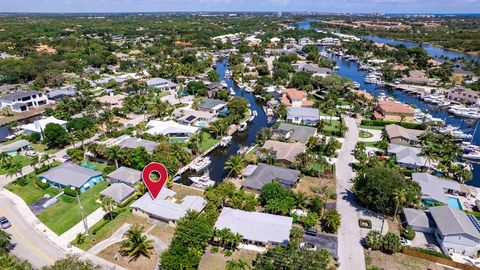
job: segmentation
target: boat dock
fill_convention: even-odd
[[[402,84],[387,83],[386,85],[392,88],[411,94],[418,95],[422,96],[423,95],[435,93],[443,93],[446,89],[433,87],[416,85]]]

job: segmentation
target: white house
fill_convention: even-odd
[[[328,38],[323,38],[318,40],[317,42],[319,45],[326,46],[337,46],[341,45],[341,41],[337,38],[326,37]]]
[[[173,90],[177,91],[179,87],[178,84],[172,82],[168,80],[161,78],[153,78],[146,81],[147,85],[147,86],[156,88],[163,91],[166,90]]]
[[[48,96],[40,91],[19,91],[0,97],[0,108],[6,107],[10,107],[14,112],[21,112],[28,111],[29,109],[38,107],[44,105],[48,103]]]
[[[313,126],[317,124],[320,119],[320,113],[318,109],[317,108],[295,107],[288,107],[287,110],[287,122],[291,123],[300,124],[310,125]]]
[[[161,135],[168,136],[174,138],[185,140],[192,135],[198,131],[198,127],[183,125],[176,122],[172,120],[164,121],[152,120],[147,123],[147,129],[148,127],[147,133],[153,135]]]
[[[44,132],[46,126],[51,123],[57,124],[63,127],[64,128],[66,128],[66,125],[67,121],[62,120],[54,118],[53,116],[49,116],[51,117],[44,118],[37,120],[36,120],[32,123],[27,124],[20,126],[20,130],[21,128],[23,130],[25,134],[29,135],[33,133],[39,133],[42,140],[43,140]]]

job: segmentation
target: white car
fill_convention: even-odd
[[[31,157],[36,155],[37,153],[35,150],[31,149],[26,151],[25,150],[25,155]]]
[[[316,251],[317,249],[315,245],[311,243],[305,242],[304,242],[299,245],[299,248],[306,250],[312,251]]]
[[[412,245],[412,241],[404,238],[402,237],[401,236],[400,240],[403,245],[410,246]]]

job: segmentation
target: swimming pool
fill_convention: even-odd
[[[451,197],[447,196],[448,204],[450,207],[455,208],[460,210],[464,210],[463,209],[462,205],[459,199],[454,197]]]

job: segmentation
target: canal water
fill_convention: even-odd
[[[234,81],[227,77],[225,77],[225,71],[228,69],[227,64],[227,58],[223,58],[217,63],[216,70],[220,76],[220,80],[224,80],[227,84],[229,88],[233,88],[236,96],[244,97],[249,102],[251,111],[257,111],[257,115],[253,121],[248,125],[248,129],[243,132],[238,132],[234,134],[230,145],[224,148],[218,147],[207,155],[211,160],[212,162],[208,168],[211,179],[218,183],[223,181],[223,179],[227,176],[227,172],[224,169],[225,163],[229,157],[236,154],[238,150],[245,146],[250,146],[254,144],[256,139],[256,133],[265,127],[271,126],[272,123],[265,114],[261,104],[256,101],[253,94],[245,91],[237,86]],[[182,174],[180,182],[184,184],[191,184],[191,182],[188,178],[193,175],[194,175],[190,170]],[[201,172],[198,175],[205,173]]]
[[[436,107],[423,102],[416,97],[405,93],[401,91],[390,90],[370,84],[363,83],[368,72],[358,70],[358,63],[347,61],[340,57],[330,54],[328,56],[331,60],[336,62],[337,66],[340,68],[337,72],[339,75],[350,78],[350,79],[359,83],[361,88],[374,95],[378,95],[382,93],[388,96],[391,96],[400,101],[407,104],[412,104],[423,111],[427,111],[434,117],[443,119],[448,124],[458,127],[466,133],[473,134],[476,122],[468,124],[464,119],[455,117],[447,112]],[[443,54],[450,57],[459,57],[452,55],[457,55],[459,53],[443,50],[442,48],[429,45],[423,45],[427,53],[432,56],[437,57]],[[473,163],[473,179],[467,183],[469,184],[480,188],[480,165]],[[472,140],[472,144],[480,145],[480,130],[478,130]],[[311,29],[308,21],[305,21],[298,24],[300,28],[307,26],[305,29]],[[376,42],[383,42],[384,39],[378,38]],[[399,41],[395,41],[397,45],[403,43]],[[460,54],[465,57],[471,57],[467,55]],[[323,50],[323,48],[319,46],[319,50]]]

